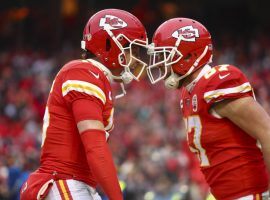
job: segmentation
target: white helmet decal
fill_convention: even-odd
[[[104,18],[101,18],[99,24],[99,26],[110,30],[120,29],[126,27],[127,25],[127,23],[118,17],[111,15],[105,15]]]
[[[196,38],[200,37],[199,36],[199,32],[197,28],[194,28],[191,24],[190,26],[186,26],[179,29],[173,32],[172,37],[176,38],[177,40],[180,36],[181,38],[181,40],[189,42],[195,42]]]

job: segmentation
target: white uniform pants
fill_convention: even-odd
[[[101,200],[101,198],[94,188],[91,187],[83,182],[71,179],[67,179],[69,180],[59,180],[54,182],[52,187],[51,187],[49,192],[46,198],[46,200]]]
[[[268,200],[269,196],[269,192],[267,191],[261,194],[251,195],[250,195],[236,199],[239,200]]]

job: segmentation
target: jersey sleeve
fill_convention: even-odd
[[[101,122],[103,121],[102,114],[102,108],[98,102],[86,99],[80,99],[72,102],[72,108],[73,114],[76,124],[81,121],[84,120],[97,120]]]
[[[102,80],[99,76],[98,72],[93,72],[86,69],[85,69],[75,68],[77,69],[72,69],[66,72],[62,82],[62,95],[65,101],[68,105],[70,105],[75,101],[81,99],[86,99],[99,102],[101,106],[105,105],[106,101],[106,96],[104,90],[105,90],[104,86],[104,82]]]
[[[211,105],[212,104],[226,99],[235,98],[241,98],[247,96],[252,96],[253,98],[253,93],[251,85],[245,75],[237,68],[233,66],[219,66],[214,68],[215,72],[207,79],[209,79],[207,83],[205,92],[204,93],[204,99],[207,103]]]

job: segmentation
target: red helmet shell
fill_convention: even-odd
[[[174,47],[178,38],[181,37],[181,41],[177,48],[178,51],[182,54],[182,58],[177,62],[172,65],[173,71],[181,75],[185,75],[194,64],[197,59],[202,55],[207,45],[208,47],[207,51],[205,54],[199,61],[195,67],[194,71],[208,63],[211,62],[212,54],[212,45],[211,36],[207,29],[200,23],[194,20],[186,18],[175,18],[167,21],[160,25],[156,31],[153,37],[153,42],[155,45],[155,47]],[[173,60],[177,60],[176,56]]]
[[[105,26],[109,26],[112,33],[116,37],[120,34],[124,35],[131,41],[138,39],[146,41],[147,39],[145,28],[139,20],[134,16],[128,12],[123,10],[115,9],[105,9],[94,14],[89,20],[86,25],[84,29],[83,36],[83,41],[85,41],[85,49],[90,52],[97,56],[100,60],[100,62],[110,69],[113,69],[121,67],[118,60],[118,57],[121,52],[120,48],[116,44],[113,39],[104,28]],[[118,40],[123,47],[129,43],[125,38],[119,37]]]

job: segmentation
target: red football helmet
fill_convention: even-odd
[[[210,34],[206,28],[200,23],[194,20],[186,18],[175,18],[167,21],[160,25],[154,34],[153,38],[152,43],[149,47],[148,54],[150,54],[150,64],[147,68],[147,72],[151,82],[153,84],[161,80],[166,78],[165,85],[170,88],[174,88],[178,87],[179,81],[206,64],[212,62],[212,43]],[[167,78],[168,69],[171,71],[171,75]],[[158,73],[156,74],[154,69],[158,69]]]
[[[125,83],[129,83],[134,79],[138,80],[147,64],[139,56],[138,48],[140,47],[147,48],[148,42],[147,36],[145,28],[137,18],[128,12],[117,9],[106,9],[98,12],[91,17],[84,28],[83,37],[81,44],[82,49],[90,52],[99,58],[99,61],[110,71],[117,68],[123,68],[121,75],[117,76],[110,73],[110,78],[121,80]],[[134,67],[136,62],[136,70]]]

